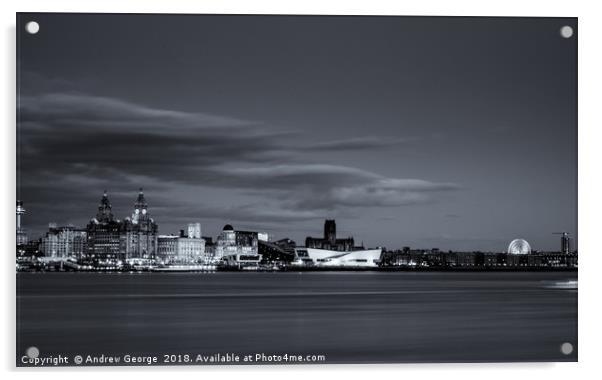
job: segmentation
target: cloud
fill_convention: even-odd
[[[351,213],[354,208],[379,207],[393,207],[434,201],[437,193],[458,190],[458,185],[418,179],[390,178],[369,170],[329,163],[326,155],[317,163],[312,152],[349,151],[354,152],[406,143],[408,139],[389,139],[382,137],[351,137],[347,139],[292,145],[289,137],[296,132],[233,117],[154,108],[115,98],[69,93],[46,93],[21,97],[18,110],[19,124],[18,142],[19,196],[36,211],[31,218],[45,224],[50,221],[75,219],[83,222],[93,215],[102,190],[108,188],[115,203],[127,210],[132,202],[133,192],[140,186],[152,189],[162,195],[154,199],[157,213],[164,220],[180,221],[184,218],[201,217],[263,223],[267,222],[292,222],[323,218],[336,209]],[[199,200],[195,194],[202,194],[217,198]],[[124,210],[118,214],[122,217],[128,213]]]
[[[427,202],[431,200],[431,193],[437,192],[459,190],[459,186],[452,183],[439,183],[416,179],[401,179],[387,178],[371,172],[351,167],[321,164],[281,165],[267,167],[256,167],[244,169],[225,169],[220,172],[220,181],[226,181],[240,188],[245,187],[261,189],[260,192],[274,191],[274,196],[297,210],[310,209],[332,209],[339,206],[354,207],[378,207],[399,206]]]
[[[414,140],[415,139],[403,138],[391,138],[372,136],[365,136],[361,137],[357,137],[346,139],[327,141],[323,141],[308,145],[302,148],[313,151],[324,151],[355,150],[374,149],[390,147],[400,145]]]
[[[88,127],[98,127],[106,130],[123,131],[123,127],[127,127],[129,132],[140,131],[162,135],[170,135],[196,131],[200,129],[219,131],[218,127],[236,127],[257,124],[233,118],[202,113],[192,113],[152,108],[114,98],[68,93],[50,93],[36,96],[21,96],[19,106],[21,122],[40,121],[49,126],[59,124],[63,127],[69,126],[77,128]],[[175,131],[169,128],[175,126]]]
[[[277,141],[286,131],[268,131],[259,124],[228,117],[205,114],[155,109],[116,99],[86,95],[60,94],[45,94],[37,96],[25,96],[20,99],[18,115],[19,119],[19,133],[20,163],[24,173],[33,174],[50,171],[64,175],[68,173],[88,174],[92,177],[98,177],[112,170],[131,175],[145,175],[163,178],[170,181],[203,181],[208,173],[203,169],[229,162],[271,162],[282,159],[286,152],[281,151]]]

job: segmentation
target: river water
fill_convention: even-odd
[[[577,272],[508,273],[504,272],[293,272],[256,273],[219,272],[215,273],[17,273],[17,366],[28,347],[36,346],[42,355],[155,355],[161,357],[169,354],[192,355],[235,354],[324,355],[326,363],[534,361],[577,361],[577,291],[555,287],[556,282],[576,280]],[[560,346],[567,341],[576,349],[569,355],[562,354]]]

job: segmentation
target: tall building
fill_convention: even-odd
[[[26,244],[28,242],[28,238],[26,230],[22,226],[21,220],[22,216],[26,211],[23,206],[23,201],[18,200],[16,204],[16,242],[17,246],[21,246]]]
[[[112,211],[112,207],[107,194],[106,189],[98,207],[98,211],[95,218],[91,219],[86,228],[87,236],[87,257],[92,260],[103,262],[115,262],[120,259],[120,246],[121,224],[118,220],[114,219]]]
[[[334,245],[336,244],[336,224],[335,220],[325,220],[324,227],[324,240],[326,240],[329,244]]]
[[[55,258],[68,258],[66,257],[80,258],[84,257],[86,250],[86,237],[87,235],[85,230],[75,228],[74,226],[66,226],[58,227],[55,223],[50,223],[48,232],[46,234],[41,240],[39,247],[40,252],[46,257]]]
[[[570,243],[570,238],[568,234],[569,233],[562,233],[561,238],[561,252],[564,254],[569,254],[571,250]]]
[[[322,238],[307,237],[305,245],[308,248],[323,249],[337,251],[352,251],[355,246],[353,237],[342,239],[336,239],[336,224],[335,220],[326,220],[324,226],[324,237]]]
[[[148,204],[146,201],[141,187],[136,201],[134,204],[134,209],[131,217],[125,218],[121,227],[120,250],[122,260],[135,259],[155,259],[157,252],[157,244],[158,226],[150,216],[148,212]]]

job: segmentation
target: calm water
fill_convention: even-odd
[[[326,354],[326,363],[377,362],[576,361],[577,352],[567,356],[560,353],[560,344],[570,342],[577,348],[577,291],[552,288],[548,284],[577,278],[577,273],[393,273],[371,272],[237,273],[222,272],[202,274],[153,274],[17,273],[17,357],[21,358],[27,347],[36,346],[43,355],[103,354],[108,355],[211,354],[215,353]]]

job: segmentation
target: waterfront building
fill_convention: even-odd
[[[433,248],[429,250],[413,250],[405,246],[402,250],[384,253],[381,265],[386,266],[417,267],[426,267],[438,268],[453,267],[470,268],[484,265],[484,253],[480,252],[455,252],[453,251],[443,252],[437,248]]]
[[[43,256],[39,249],[41,244],[41,238],[34,240],[30,240],[25,244],[17,246],[17,252],[18,256],[23,258],[25,257],[30,258]]]
[[[63,259],[68,258],[75,258],[79,259],[84,257],[86,253],[87,234],[85,230],[76,228],[72,225],[59,227],[54,223],[50,223],[48,232],[45,235],[41,240],[39,247],[40,252],[46,257],[51,258]]]
[[[115,263],[120,260],[120,247],[121,225],[120,221],[114,218],[112,211],[112,207],[107,194],[106,189],[98,207],[98,211],[95,217],[91,219],[86,228],[87,238],[87,258],[91,260],[105,264]]]
[[[412,267],[427,266],[428,262],[426,258],[426,252],[422,250],[412,250],[408,247],[405,247],[401,250],[391,252],[387,252],[383,253],[381,264],[385,266],[395,266]]]
[[[484,264],[483,264],[486,268],[490,268],[501,267],[506,266],[507,262],[507,253],[495,252],[486,252],[488,253],[484,253]]]
[[[236,246],[240,253],[254,255],[258,255],[258,246],[259,236],[258,232],[248,231],[235,231]]]
[[[305,247],[294,247],[295,255],[294,265],[313,266],[363,267],[378,267],[381,261],[382,248],[370,249],[355,246],[353,237],[349,237],[344,239],[337,239],[335,220],[326,220],[324,226],[324,238],[307,237]]]
[[[294,252],[294,242],[289,239],[284,239],[293,243],[291,244],[282,244],[282,240],[277,242],[271,242],[259,240],[258,245],[258,251],[262,258],[262,263],[266,264],[279,265],[284,265],[289,264],[293,261],[295,257]]]
[[[305,247],[308,248],[321,249],[337,251],[349,251],[354,250],[355,246],[353,237],[342,239],[337,239],[336,234],[336,224],[335,220],[326,220],[324,226],[324,237],[322,238],[306,237]]]
[[[197,239],[197,237],[184,236],[180,236],[177,241],[177,258],[179,262],[184,263],[197,263],[205,261],[205,241],[201,238],[199,234]]]
[[[150,216],[148,212],[148,204],[146,201],[141,187],[136,201],[134,204],[134,209],[132,215],[124,219],[121,227],[120,242],[120,248],[121,260],[140,259],[151,260],[155,258],[157,253],[157,244],[158,226]]]
[[[525,267],[529,265],[529,259],[531,255],[532,254],[507,254],[506,261],[506,266],[513,267]]]
[[[275,245],[282,249],[285,253],[289,255],[294,256],[294,250],[297,246],[295,241],[289,238],[284,238],[274,242]]]
[[[471,268],[479,266],[479,267],[483,265],[484,259],[484,254],[481,252],[456,252],[456,265],[459,267],[464,267]]]
[[[182,229],[179,235],[158,235],[157,256],[158,261],[166,265],[179,264],[195,264],[208,262],[205,252],[205,240],[201,237],[200,223],[192,223],[188,225],[188,235]]]
[[[178,261],[177,248],[177,243],[180,236],[174,235],[158,235],[157,252],[157,259],[160,263],[167,264],[174,263]]]
[[[445,253],[437,249],[432,250],[424,251],[424,257],[426,264],[426,266],[431,267],[441,267],[446,266],[446,263],[449,263],[451,260],[446,259]]]
[[[292,265],[327,267],[379,267],[382,252],[382,248],[358,250],[346,251],[338,251],[303,247],[295,248],[295,260]]]
[[[213,263],[217,260],[215,260],[216,251],[215,246],[216,248],[216,244],[213,240],[213,237],[203,236],[202,238],[204,241],[204,256],[203,258],[204,262],[209,263]]]
[[[227,223],[219,235],[216,240],[215,253],[215,260],[221,260],[224,256],[236,254],[237,252],[236,237],[236,233],[231,225]]]
[[[226,224],[216,241],[214,259],[220,261],[227,266],[236,267],[256,267],[262,258],[258,251],[258,233],[250,231],[236,231],[230,224]]]

